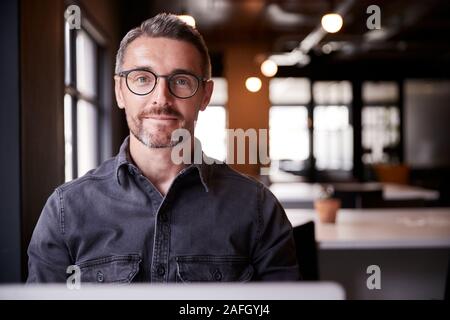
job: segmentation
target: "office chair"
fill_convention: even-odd
[[[444,296],[444,300],[448,302],[449,300],[450,302],[450,259],[449,259],[447,267],[447,271],[446,282]]]
[[[301,276],[300,280],[305,281],[318,281],[319,279],[318,259],[317,246],[315,238],[315,226],[313,220],[304,224],[294,227],[293,232],[295,242],[296,246],[296,250],[299,267],[299,271]]]

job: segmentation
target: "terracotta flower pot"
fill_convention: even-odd
[[[341,206],[341,200],[336,198],[330,198],[326,199],[318,199],[314,202],[314,206],[317,213],[319,217],[319,220],[323,223],[335,223],[336,219],[337,213]]]

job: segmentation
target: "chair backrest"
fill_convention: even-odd
[[[297,257],[299,266],[299,271],[301,276],[301,280],[306,281],[315,281],[319,280],[318,255],[317,250],[317,246],[315,238],[315,225],[313,221],[311,221],[304,224],[294,227],[293,232],[294,237],[296,246]]]
[[[379,182],[391,183],[404,184],[408,184],[410,179],[410,170],[409,166],[402,164],[395,165],[391,164],[392,165],[386,164],[378,164],[374,166],[374,170],[377,178]]]

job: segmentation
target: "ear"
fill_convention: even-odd
[[[212,95],[214,86],[214,82],[212,80],[208,80],[205,84],[203,97],[201,103],[199,111],[204,111],[209,103]]]
[[[115,93],[117,104],[120,109],[124,109],[125,105],[123,95],[121,89],[121,77],[117,76],[114,76],[115,84]]]

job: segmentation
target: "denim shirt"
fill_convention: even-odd
[[[80,178],[59,186],[48,199],[35,228],[28,250],[29,266],[27,282],[65,282],[70,274],[66,272],[68,266],[76,264],[81,272],[81,282],[112,283],[147,282],[246,281],[256,280],[277,281],[299,279],[295,247],[291,225],[282,207],[272,193],[262,184],[235,171],[225,164],[194,164],[185,168],[177,176],[164,197],[129,159],[129,136],[121,146],[119,154]]]

